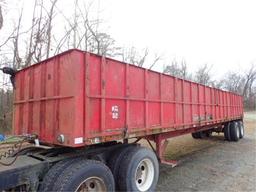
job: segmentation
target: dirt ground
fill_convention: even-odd
[[[210,138],[200,140],[196,140],[191,137],[191,135],[181,136],[176,138],[170,139],[166,156],[169,159],[174,159],[179,161],[179,165],[174,168],[164,165],[160,165],[160,176],[157,188],[157,191],[236,191],[256,191],[256,112],[245,113],[245,137],[237,142],[232,142],[224,141],[223,134],[215,134]]]
[[[256,191],[256,112],[245,113],[245,137],[237,142],[229,142],[224,140],[223,134],[215,134],[210,138],[197,140],[192,138],[191,135],[180,136],[169,140],[168,149],[166,153],[166,159],[174,159],[179,161],[179,165],[175,168],[165,165],[160,165],[160,176],[156,191],[219,191],[233,191]],[[6,148],[1,148],[0,152],[6,151]]]

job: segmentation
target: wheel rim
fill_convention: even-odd
[[[244,136],[244,127],[242,123],[240,128],[241,130],[241,136]]]
[[[238,126],[236,126],[236,133],[238,139],[240,136],[240,131]]]
[[[107,191],[107,188],[104,182],[101,178],[97,177],[90,177],[88,178],[81,183],[76,190],[76,192],[94,192],[103,191]]]
[[[136,185],[140,192],[141,191],[147,191],[151,186],[153,182],[154,178],[154,166],[151,160],[149,159],[143,159],[139,164],[137,168],[135,173]]]

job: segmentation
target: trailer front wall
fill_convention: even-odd
[[[58,136],[62,134],[66,137],[63,145],[74,146],[78,146],[126,138],[155,134],[164,132],[203,126],[209,124],[219,123],[242,118],[243,112],[242,97],[238,95],[170,76],[166,75],[88,53],[76,50],[71,50],[47,61],[19,72],[16,78],[17,82],[15,112],[15,128],[20,134],[21,126],[19,118],[23,118],[23,127],[29,127],[25,132],[32,133],[35,129],[41,140],[47,143],[60,144],[57,140]],[[21,111],[20,106],[30,105],[28,101],[23,99],[23,105],[16,103],[20,99],[19,92],[21,92],[19,86],[26,90],[33,76],[23,79],[23,84],[19,84],[22,78],[21,74],[38,68],[38,74],[45,70],[45,75],[40,75],[47,77],[48,71],[53,70],[56,65],[59,66],[59,70],[65,69],[65,73],[60,73],[61,75],[51,73],[53,79],[59,79],[52,82],[52,87],[45,86],[43,89],[46,93],[55,87],[59,87],[67,91],[62,93],[55,92],[52,96],[62,98],[55,98],[54,101],[50,100],[42,94],[37,97],[40,99],[34,99],[35,94],[31,94],[30,103],[33,103],[41,113],[37,113],[39,122],[42,114],[48,115],[52,121],[47,123],[40,124],[40,129],[33,128],[34,122],[27,126],[31,120],[31,113],[20,113],[16,111]],[[38,80],[41,85],[47,79],[41,77]],[[40,87],[38,84],[33,91],[37,92]],[[72,96],[74,99],[63,99],[63,97]],[[62,64],[57,64],[55,60],[62,60]],[[57,131],[54,125],[58,125]]]
[[[51,144],[58,144],[57,137],[62,134],[65,136],[65,145],[72,145],[74,140],[74,136],[83,134],[84,127],[82,122],[80,121],[84,119],[83,99],[84,95],[84,67],[82,64],[84,61],[79,52],[67,52],[50,59],[49,59],[38,64],[33,65],[18,72],[15,77],[14,101],[13,126],[13,130],[15,135],[34,134],[38,135],[41,141]]]

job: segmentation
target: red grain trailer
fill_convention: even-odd
[[[42,145],[23,150],[18,153],[19,157],[11,166],[0,169],[0,176],[7,178],[0,181],[0,189],[12,189],[16,187],[26,187],[21,189],[50,191],[54,190],[63,191],[70,190],[75,191],[84,190],[109,191],[116,189],[130,191],[153,191],[157,183],[159,171],[157,160],[173,165],[175,162],[163,160],[163,154],[167,143],[165,139],[184,134],[191,133],[194,138],[202,138],[206,136],[210,136],[212,132],[223,132],[227,141],[237,141],[243,137],[243,106],[242,97],[236,94],[156,72],[104,57],[74,49],[61,54],[16,72],[6,70],[12,77],[15,89],[13,130],[15,134],[27,139],[34,139]],[[154,151],[141,147],[136,143],[141,139],[146,139],[152,147],[151,142],[155,142],[156,147]],[[7,182],[11,178],[16,178],[17,182]],[[21,171],[14,177],[17,166]],[[29,166],[23,161],[30,162]],[[44,147],[51,146],[50,150]],[[24,174],[28,172],[32,174]]]

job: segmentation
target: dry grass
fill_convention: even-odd
[[[211,139],[204,139],[199,141],[201,142],[198,142],[198,140],[193,139],[190,134],[169,139],[169,142],[168,147],[166,152],[166,156],[169,160],[169,158],[178,159],[186,155],[202,149],[211,147],[212,146],[218,145],[224,142],[223,135],[224,134],[219,134],[219,136],[216,132]],[[252,111],[254,112],[246,112],[244,116],[245,134],[246,135],[251,136],[255,136],[256,128],[256,111]]]

